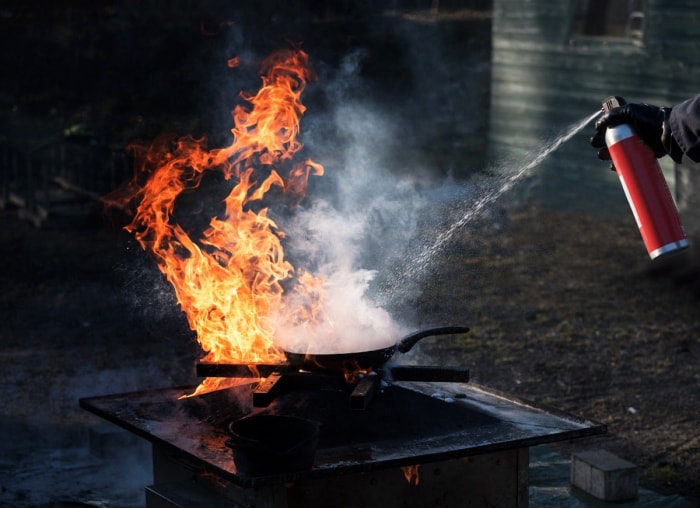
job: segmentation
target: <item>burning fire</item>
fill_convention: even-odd
[[[404,466],[401,468],[403,472],[405,478],[409,485],[417,486],[420,482],[419,469],[420,464],[414,464],[416,465]]]
[[[160,138],[148,147],[132,146],[137,166],[135,177],[128,187],[126,201],[137,204],[132,222],[127,227],[143,248],[153,253],[159,268],[173,286],[179,303],[205,354],[203,362],[252,363],[282,360],[282,354],[274,342],[276,316],[283,315],[288,322],[311,322],[323,318],[319,309],[309,305],[285,305],[286,291],[318,306],[322,304],[323,281],[306,272],[298,271],[285,259],[282,241],[284,235],[268,212],[271,199],[279,199],[292,208],[304,198],[309,175],[323,175],[323,166],[310,160],[292,161],[303,145],[298,139],[300,117],[306,110],[299,99],[312,75],[306,53],[298,49],[275,52],[261,64],[262,86],[255,94],[240,93],[245,102],[233,109],[233,142],[225,148],[208,149],[206,140],[186,136],[179,139]],[[231,188],[223,203],[223,209],[212,217],[203,232],[193,232],[177,222],[178,201],[200,185],[205,174],[219,172]],[[221,387],[217,379],[209,378],[196,391],[201,393]],[[281,282],[289,280],[293,289],[283,289]],[[228,64],[234,68],[239,62],[232,58]]]

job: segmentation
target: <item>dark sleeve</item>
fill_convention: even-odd
[[[699,95],[674,106],[670,112],[669,121],[672,135],[682,152],[691,159],[696,162],[700,162],[700,95]]]

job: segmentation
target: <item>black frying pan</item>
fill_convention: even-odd
[[[349,371],[375,369],[385,364],[397,352],[406,353],[420,340],[426,337],[441,335],[463,333],[469,332],[469,328],[461,326],[445,326],[418,331],[404,337],[392,346],[380,349],[358,352],[338,354],[313,354],[289,352],[285,351],[286,358],[292,367],[305,370],[314,371],[322,370]]]

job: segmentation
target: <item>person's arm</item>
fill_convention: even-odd
[[[683,102],[673,107],[670,112],[668,120],[672,135],[679,151],[695,162],[700,162],[700,94]],[[679,163],[681,158],[672,157]]]

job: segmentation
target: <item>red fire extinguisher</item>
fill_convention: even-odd
[[[614,167],[618,175],[648,252],[651,259],[686,248],[689,244],[676,207],[653,150],[644,143],[627,123],[607,128],[605,139]],[[626,104],[624,98],[612,96],[603,101],[603,111],[606,112],[613,108]]]

